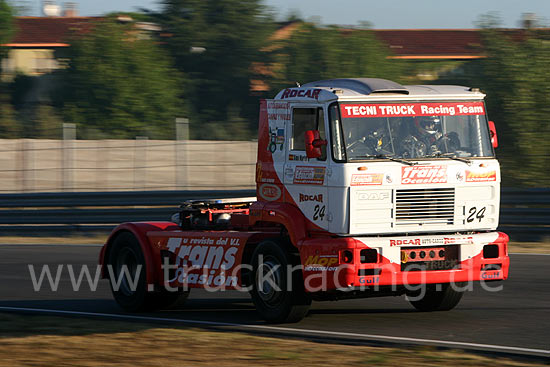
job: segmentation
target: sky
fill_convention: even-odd
[[[282,21],[290,12],[296,12],[304,19],[312,20],[319,19],[321,24],[356,25],[363,21],[369,21],[375,29],[447,28],[473,28],[480,15],[486,14],[490,12],[497,12],[504,27],[518,27],[523,13],[535,13],[545,25],[550,25],[550,0],[395,0],[264,0],[264,4],[273,8]],[[156,10],[160,9],[159,0],[69,0],[78,4],[79,14],[83,16],[99,15],[113,11],[133,11],[141,7]],[[42,0],[19,0],[19,2],[26,3],[32,8],[34,15],[38,15],[38,5]],[[67,0],[57,0],[58,4]]]

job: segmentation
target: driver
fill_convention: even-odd
[[[453,153],[460,149],[460,142],[458,138],[458,134],[455,132],[451,132],[447,134],[444,134],[441,118],[438,116],[429,116],[425,117],[419,117],[415,118],[415,130],[416,128],[418,138],[426,144],[427,154],[432,154]]]
[[[442,131],[441,120],[438,116],[428,116],[424,117],[415,117],[415,128],[417,133],[417,137],[421,140],[429,147],[434,145],[443,135]]]

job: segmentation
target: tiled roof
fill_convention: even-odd
[[[21,47],[26,45],[30,46],[49,45],[51,47],[67,45],[72,33],[76,32],[80,33],[87,32],[93,27],[93,22],[101,18],[94,17],[58,18],[36,17],[19,17],[15,19],[15,36],[8,45],[14,47]]]
[[[458,30],[435,29],[431,30],[374,30],[373,32],[378,39],[388,45],[393,54],[398,58],[414,58],[422,56],[429,58],[436,57],[455,58],[476,58],[481,56],[483,51],[481,35],[478,29]]]
[[[476,29],[398,29],[396,30],[373,30],[374,35],[382,42],[387,44],[393,54],[392,58],[419,59],[463,59],[483,57],[483,47],[480,31]],[[13,39],[7,46],[16,47],[58,47],[67,46],[73,33],[87,33],[93,26],[95,21],[102,19],[98,17],[80,17],[70,18],[58,17],[54,18],[40,17],[16,17],[15,22],[15,35]],[[299,27],[302,22],[294,21],[281,24],[272,37],[272,40],[283,40],[290,37]],[[525,30],[519,29],[503,30],[513,38],[519,40],[525,36]],[[352,32],[352,29],[342,29],[343,32]],[[549,34],[550,30],[540,30]]]

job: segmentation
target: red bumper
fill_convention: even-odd
[[[507,279],[509,270],[509,260],[507,248],[508,238],[506,234],[493,232],[489,234],[482,234],[466,236],[425,236],[394,239],[366,238],[344,238],[316,239],[305,241],[300,248],[301,255],[304,266],[304,279],[307,291],[313,292],[360,287],[403,285],[498,280]],[[448,269],[438,270],[419,270],[420,267],[407,268],[405,265],[407,254],[424,252],[424,256],[432,250],[450,249],[454,248],[457,252],[457,260]]]

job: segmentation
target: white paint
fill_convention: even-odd
[[[427,344],[451,347],[462,347],[507,352],[514,352],[550,356],[550,350],[535,349],[519,347],[496,345],[475,343],[447,341],[443,340],[388,336],[371,334],[365,334],[341,332],[317,330],[290,328],[273,326],[253,325],[208,321],[167,318],[100,313],[30,308],[16,307],[4,307],[0,306],[0,311],[21,311],[80,316],[96,316],[132,320],[170,322],[201,325],[237,327],[245,329],[289,332],[329,336],[361,338],[384,341],[397,342],[406,342],[418,344]]]

